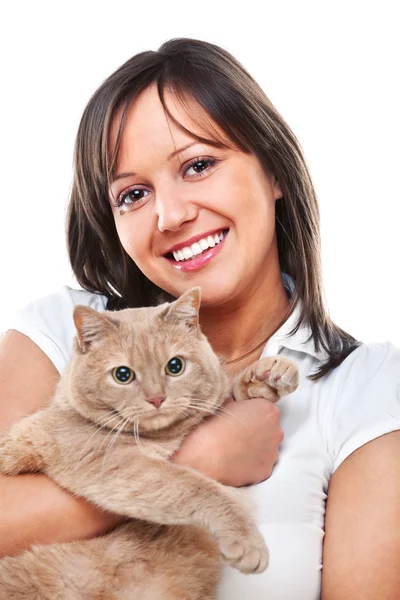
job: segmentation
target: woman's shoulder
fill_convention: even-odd
[[[329,450],[335,470],[347,456],[359,447],[375,438],[400,428],[400,350],[390,342],[381,343],[363,343],[347,357],[345,361],[331,373],[330,400],[325,412],[325,430]]]
[[[69,361],[72,353],[73,339],[75,335],[75,328],[73,320],[73,311],[75,306],[79,304],[85,305],[100,311],[106,308],[107,298],[99,294],[93,293],[83,290],[74,289],[68,286],[64,286],[53,293],[33,301],[18,311],[10,323],[8,329],[14,329],[24,334],[37,344],[50,359],[57,369],[61,373]]]
[[[75,289],[65,285],[52,293],[29,302],[20,312],[31,311],[40,311],[46,309],[50,309],[56,311],[68,310],[79,304],[90,306],[97,310],[103,310],[106,308],[107,298],[100,294],[91,292],[81,289]]]
[[[27,304],[17,312],[9,328],[18,329],[17,325],[26,328],[45,327],[54,332],[74,328],[73,321],[73,311],[75,306],[79,304],[89,306],[96,310],[102,311],[106,308],[107,298],[99,294],[89,292],[84,290],[74,289],[68,286],[64,286],[50,294],[32,301]]]
[[[355,388],[360,387],[365,390],[369,388],[373,383],[378,381],[379,385],[384,385],[392,380],[400,380],[400,349],[387,340],[386,342],[366,343],[361,343],[359,347],[354,350],[332,374],[338,388],[350,387]]]

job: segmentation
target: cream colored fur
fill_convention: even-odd
[[[198,326],[199,290],[195,288],[175,301],[158,307],[99,313],[87,307],[76,307],[74,315],[77,332],[72,360],[60,380],[53,400],[48,407],[20,421],[0,441],[0,472],[12,475],[29,472],[44,472],[61,486],[103,508],[129,518],[127,524],[100,538],[66,544],[35,547],[19,556],[0,560],[0,600],[205,600],[214,598],[223,560],[246,573],[259,573],[267,567],[268,555],[263,539],[250,515],[227,488],[195,471],[168,461],[190,430],[198,425],[204,417],[215,412],[231,394],[231,385],[210,345]],[[275,357],[252,364],[234,383],[234,395],[238,401],[257,395],[274,400],[297,387],[298,375],[295,365],[283,357]],[[113,378],[112,371],[117,366],[129,366],[137,375],[131,383],[121,384]],[[171,357],[184,357],[185,369],[177,376],[168,375],[164,369]],[[166,398],[160,405],[148,401]]]

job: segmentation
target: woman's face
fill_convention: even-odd
[[[274,281],[279,268],[275,234],[275,200],[281,197],[281,192],[273,178],[266,175],[257,159],[236,149],[213,122],[220,139],[225,139],[230,147],[222,148],[198,142],[168,119],[159,100],[157,89],[153,86],[144,91],[129,109],[123,131],[114,179],[111,185],[110,197],[118,235],[125,250],[140,269],[150,280],[175,297],[194,286],[201,286],[203,306],[222,304],[265,289],[272,277]],[[210,124],[210,119],[194,101],[190,109],[190,117],[172,94],[166,93],[167,106],[178,122],[194,133],[209,139],[211,134],[193,122]],[[110,148],[114,147],[119,124],[117,117],[110,133]]]

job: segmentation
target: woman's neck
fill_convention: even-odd
[[[262,347],[283,322],[287,316],[290,302],[288,298],[279,273],[274,281],[264,282],[262,286],[249,295],[248,291],[243,299],[237,298],[230,303],[219,306],[203,307],[200,312],[200,321],[203,333],[207,336],[215,352],[225,360],[226,364],[235,361],[239,369],[242,358],[244,363],[255,361],[261,353]],[[254,350],[254,357],[251,356]]]

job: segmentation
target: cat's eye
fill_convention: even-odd
[[[168,362],[165,368],[166,375],[175,376],[173,377],[178,376],[182,374],[185,369],[185,362],[183,358],[179,357],[172,357]]]
[[[128,384],[135,379],[135,372],[128,367],[124,366],[120,366],[116,367],[112,370],[112,375],[114,379],[117,383],[124,384]]]

